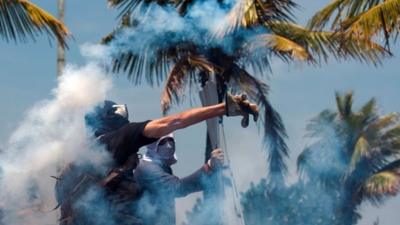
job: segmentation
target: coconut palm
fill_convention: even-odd
[[[315,143],[303,151],[298,159],[298,165],[303,177],[315,184],[322,184],[324,192],[332,194],[335,204],[336,224],[355,224],[360,216],[357,212],[359,205],[365,201],[369,201],[376,205],[381,204],[386,199],[398,193],[400,186],[400,129],[399,114],[394,113],[382,116],[379,115],[375,99],[371,99],[358,110],[353,110],[353,94],[350,92],[344,95],[336,93],[336,101],[337,111],[326,110],[320,113],[316,118],[312,119],[307,128],[310,137],[314,138]]]
[[[355,36],[370,39],[374,37],[383,38],[388,46],[390,39],[394,39],[399,34],[400,28],[400,1],[396,0],[332,0],[329,4],[314,15],[309,24],[311,28],[321,29],[329,25],[335,30],[344,32],[348,36]]]
[[[65,48],[66,44],[66,38],[69,34],[68,29],[59,21],[49,13],[27,0],[0,0],[0,37],[7,41],[13,40],[16,41],[26,41],[26,39],[30,38],[34,40],[40,34],[44,33],[51,37],[55,37]]]
[[[270,64],[271,59],[274,55],[286,62],[299,60],[311,63],[319,63],[327,59],[331,55],[339,59],[348,57],[353,58],[366,62],[379,63],[382,56],[388,53],[386,49],[370,40],[361,38],[344,38],[343,34],[326,31],[312,31],[293,23],[292,10],[296,5],[292,0],[274,0],[263,1],[255,0],[243,0],[234,5],[230,5],[223,1],[217,1],[220,7],[230,9],[226,16],[227,23],[212,32],[202,29],[197,26],[191,27],[191,37],[183,33],[167,31],[163,32],[156,30],[148,34],[145,41],[140,42],[140,48],[132,50],[132,44],[118,42],[118,36],[128,27],[139,35],[143,35],[147,30],[142,28],[150,25],[151,19],[144,22],[137,12],[144,11],[149,12],[155,4],[167,7],[175,6],[182,18],[189,18],[192,7],[199,1],[179,0],[173,1],[109,0],[111,5],[121,10],[122,26],[104,39],[104,43],[118,47],[121,51],[114,53],[113,72],[126,72],[131,80],[138,85],[144,78],[152,85],[166,80],[164,91],[162,95],[162,111],[167,113],[172,103],[180,103],[186,87],[194,87],[207,81],[212,73],[216,75],[221,99],[224,94],[228,89],[234,92],[246,92],[249,99],[258,103],[263,109],[261,120],[264,131],[264,138],[268,152],[269,180],[278,184],[283,184],[286,167],[284,160],[289,153],[285,142],[286,132],[280,116],[273,108],[268,99],[269,86],[262,80],[271,69]],[[147,18],[155,19],[147,14]],[[135,39],[143,39],[137,35]]]

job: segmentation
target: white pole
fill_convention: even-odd
[[[225,215],[225,224],[237,224],[244,225],[244,220],[240,203],[239,196],[235,180],[230,165],[230,161],[227,149],[225,135],[223,125],[219,118],[213,118],[206,121],[207,125],[207,129],[212,148],[221,148],[225,155],[225,164],[228,168],[228,174],[223,175],[231,180],[232,185],[232,189],[224,187],[222,183],[222,191],[224,206],[225,206],[223,210]],[[210,78],[206,84],[200,92],[200,97],[203,106],[212,105],[218,103],[218,99],[217,84],[214,76],[210,74]],[[225,196],[229,191],[232,195],[232,199]]]

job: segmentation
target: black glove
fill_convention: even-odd
[[[249,123],[249,114],[253,115],[253,120],[256,122],[258,118],[259,112],[258,106],[249,102],[246,95],[245,94],[239,95],[234,96],[227,92],[225,104],[226,110],[226,115],[229,116],[236,116],[240,115],[244,117],[243,118],[241,122],[242,127],[247,127]]]

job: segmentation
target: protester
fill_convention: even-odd
[[[134,173],[135,180],[139,183],[143,193],[137,204],[141,207],[137,207],[136,213],[137,217],[141,219],[144,225],[176,225],[175,212],[175,197],[183,197],[191,193],[203,190],[211,180],[210,178],[223,162],[223,153],[221,149],[215,149],[212,153],[210,160],[199,169],[189,176],[181,179],[173,175],[171,166],[177,162],[175,151],[175,142],[172,134],[161,138],[157,141],[147,146],[147,151],[143,158],[140,162]]]
[[[243,97],[227,95],[226,103],[191,109],[183,112],[158,119],[141,122],[128,122],[128,111],[126,105],[119,105],[111,101],[105,101],[103,105],[98,107],[85,118],[88,126],[93,130],[95,136],[101,144],[105,145],[106,149],[112,154],[113,162],[107,175],[103,174],[91,165],[78,166],[71,163],[64,169],[56,184],[56,197],[61,209],[60,225],[100,225],[96,210],[89,204],[94,204],[104,196],[108,207],[107,215],[119,225],[128,225],[142,224],[139,220],[131,215],[134,202],[138,195],[139,190],[133,178],[132,170],[136,168],[139,161],[137,153],[140,147],[156,142],[160,138],[175,131],[214,117],[223,116],[242,116],[248,123],[248,115],[252,114],[255,121],[258,116],[258,109],[256,105],[252,104]],[[88,194],[89,190],[96,193],[96,198],[93,202],[79,203]],[[103,224],[110,224],[109,221]]]

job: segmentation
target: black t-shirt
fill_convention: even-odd
[[[111,152],[117,167],[121,167],[133,156],[135,157],[140,148],[141,147],[154,142],[158,140],[155,138],[149,138],[144,136],[143,133],[146,124],[150,122],[150,120],[143,122],[133,122],[125,125],[115,131],[109,132],[99,137],[101,143],[105,144],[108,151]]]

